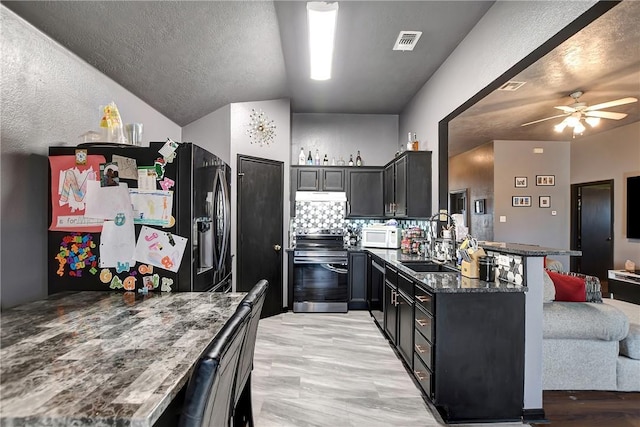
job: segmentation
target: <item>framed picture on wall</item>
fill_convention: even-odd
[[[512,196],[512,206],[515,207],[530,207],[531,205],[531,196]]]
[[[526,188],[528,184],[527,181],[527,177],[515,177],[515,187],[518,188]]]
[[[478,199],[474,201],[474,213],[479,214],[484,214],[485,212],[485,199]]]
[[[542,208],[550,208],[550,196],[539,196],[539,207]]]
[[[555,175],[536,175],[536,186],[555,186]]]

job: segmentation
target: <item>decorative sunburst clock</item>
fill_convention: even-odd
[[[273,120],[270,120],[262,110],[257,111],[253,108],[250,116],[250,120],[247,131],[251,144],[255,143],[263,146],[264,144],[269,145],[274,142],[274,139],[276,135],[275,131],[276,127]]]

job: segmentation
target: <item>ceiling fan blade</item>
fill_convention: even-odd
[[[574,108],[569,106],[555,106],[554,108],[564,111],[568,113],[572,113],[578,111]]]
[[[597,117],[601,118],[619,120],[624,118],[628,115],[625,113],[610,112],[604,111],[589,111],[584,114],[589,117]]]
[[[561,114],[559,115],[558,115],[541,119],[534,121],[522,124],[521,125],[521,126],[525,126],[541,122],[552,119],[561,117],[565,117],[570,114]]]
[[[590,106],[585,109],[585,111],[590,111],[602,109],[631,103],[639,101],[638,99],[633,97],[624,98],[603,103]]]

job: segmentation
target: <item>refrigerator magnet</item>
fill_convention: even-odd
[[[174,141],[169,138],[167,138],[167,140],[163,146],[158,152],[165,158],[167,158],[174,154],[179,145],[180,144]]]
[[[87,161],[87,158],[88,154],[86,149],[76,149],[75,152],[75,164],[78,165],[86,165]]]

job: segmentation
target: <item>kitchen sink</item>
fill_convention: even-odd
[[[436,272],[457,273],[457,271],[451,267],[444,265],[432,262],[426,261],[404,261],[399,263],[403,264],[402,265],[416,272]]]

